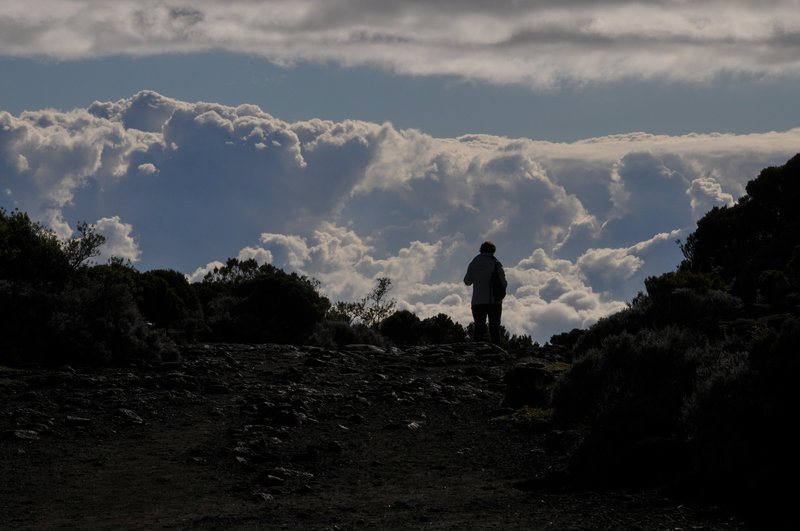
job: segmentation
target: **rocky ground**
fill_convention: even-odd
[[[574,442],[576,434],[551,430],[524,412],[502,406],[508,391],[506,374],[516,367],[522,376],[557,371],[556,359],[533,359],[529,353],[509,353],[486,344],[464,344],[398,350],[355,345],[337,351],[274,345],[200,345],[183,348],[183,361],[128,368],[29,370],[0,369],[0,523],[10,529],[82,528],[413,529],[746,529],[739,519],[650,490],[598,492],[573,488],[557,479],[565,464],[565,448]]]

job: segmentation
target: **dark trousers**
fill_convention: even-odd
[[[502,304],[479,304],[472,306],[472,311],[474,322],[474,341],[482,341],[486,331],[486,321],[488,316],[489,327],[489,331],[492,343],[500,345],[500,326],[502,310]]]

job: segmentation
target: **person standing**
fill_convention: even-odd
[[[496,247],[491,241],[486,241],[480,247],[480,254],[473,259],[468,266],[464,281],[467,286],[473,285],[471,305],[474,322],[474,341],[481,341],[486,331],[486,321],[488,316],[490,338],[493,344],[500,344],[500,326],[502,310],[502,295],[498,295],[492,288],[491,283],[492,275],[495,270],[503,287],[502,293],[504,294],[507,283],[502,265],[495,257]]]

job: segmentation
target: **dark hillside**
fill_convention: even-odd
[[[646,289],[623,311],[607,317],[585,331],[576,331],[553,338],[571,345],[572,365],[553,392],[555,417],[562,426],[582,427],[587,433],[572,458],[571,471],[575,478],[595,487],[661,485],[708,502],[730,504],[761,523],[784,524],[792,496],[785,486],[793,482],[799,469],[797,453],[788,434],[795,421],[799,400],[794,390],[800,364],[800,209],[800,154],[781,167],[764,169],[747,187],[747,194],[730,208],[714,208],[698,222],[696,231],[681,245],[686,258],[675,271],[645,280]]]

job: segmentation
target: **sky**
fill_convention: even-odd
[[[502,317],[507,330],[545,342],[554,334],[585,327],[624,307],[643,287],[645,277],[673,270],[681,260],[679,245],[709,208],[734,204],[763,167],[782,164],[800,150],[800,1],[597,1],[349,0],[195,1],[5,0],[0,6],[0,207],[23,210],[64,238],[72,237],[79,220],[91,222],[107,239],[100,262],[113,255],[131,260],[138,270],[175,268],[195,280],[228,257],[251,258],[315,278],[331,301],[360,299],[383,277],[391,278],[397,306],[427,317],[443,312],[465,325],[470,322],[470,290],[461,279],[483,240],[493,241],[510,283]]]

